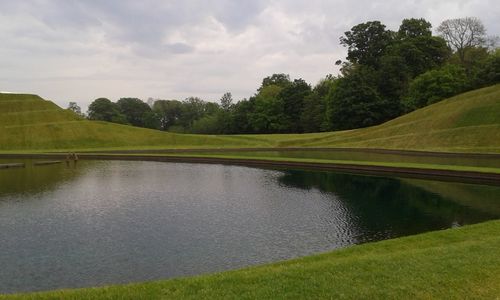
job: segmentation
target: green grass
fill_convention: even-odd
[[[356,246],[332,252],[273,264],[214,274],[181,279],[107,287],[56,291],[35,294],[0,296],[0,299],[297,299],[470,299],[497,299],[500,294],[500,257],[500,220],[475,225]]]
[[[399,168],[430,169],[439,170],[462,171],[493,173],[500,174],[500,168],[494,167],[486,167],[457,165],[436,164],[428,163],[413,163],[401,161],[399,162],[375,161],[345,160],[316,159],[308,158],[277,157],[255,156],[228,155],[222,154],[205,154],[187,153],[183,154],[179,153],[171,154],[140,154],[133,153],[126,156],[156,156],[179,157],[210,158],[216,158],[242,160],[278,161],[279,162],[298,162],[320,164],[337,164],[367,166],[377,166]],[[112,156],[122,154],[106,154]]]
[[[316,299],[359,298],[397,299],[406,298],[498,298],[500,294],[500,220],[477,225],[351,247],[346,249],[275,264],[197,277],[110,287],[57,291],[36,294],[4,296],[0,299],[164,299],[190,298],[195,299],[236,299],[312,298]],[[76,150],[147,149],[272,147],[348,147],[463,152],[483,152],[500,153],[500,84],[457,96],[406,115],[381,125],[363,129],[325,133],[274,135],[243,135],[219,136],[175,134],[102,122],[87,121],[70,112],[61,109],[51,102],[32,95],[0,94],[0,152],[35,152]],[[340,163],[478,171],[498,173],[498,168],[442,165],[427,163],[351,161],[347,159],[341,161],[301,158],[258,157],[259,159],[293,161]],[[446,192],[427,184],[424,188],[436,192]],[[217,154],[216,157],[237,158],[242,156]],[[466,188],[460,201],[471,201],[466,195]]]
[[[177,134],[102,122],[84,120],[50,102],[33,95],[9,94],[0,94],[0,151],[5,152],[22,151],[35,152],[59,150],[91,150],[133,149],[200,148],[279,147],[345,147],[464,152],[481,152],[500,153],[500,84],[490,87],[466,93],[440,102],[403,116],[378,126],[361,129],[335,132],[304,134],[248,135],[197,135]]]

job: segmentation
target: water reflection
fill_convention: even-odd
[[[313,172],[293,170],[287,171],[279,178],[279,182],[284,185],[308,190],[315,189],[331,194],[341,201],[350,210],[351,214],[356,216],[356,225],[361,233],[359,237],[361,241],[367,241],[412,234],[433,230],[476,223],[481,221],[500,217],[500,200],[499,202],[500,188],[496,187],[423,180],[403,180],[392,178],[358,176],[328,172]],[[456,200],[458,195],[463,195],[463,190],[471,191],[469,195],[481,194],[482,197],[476,197],[475,201],[469,201],[465,203]],[[486,201],[497,210],[487,210],[481,209]],[[435,192],[439,186],[444,187],[440,193]],[[432,185],[435,190],[426,189],[426,185]]]
[[[0,293],[88,286],[150,280],[218,271],[312,254],[362,242],[406,235],[497,218],[500,214],[499,187],[349,175],[326,172],[294,171],[278,171],[232,166],[160,163],[155,162],[79,161],[76,168],[68,168],[65,164],[31,167],[20,169],[0,170]]]
[[[62,183],[71,181],[85,171],[85,166],[94,162],[85,162],[84,166],[78,166],[71,162],[68,164],[65,162],[43,165],[35,165],[39,162],[46,162],[42,160],[35,161],[30,159],[9,159],[11,160],[0,159],[0,164],[15,163],[21,163],[26,166],[23,168],[18,168],[0,169],[0,197],[5,196],[9,194],[14,195],[25,194],[35,194],[52,188]]]

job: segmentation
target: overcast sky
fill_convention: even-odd
[[[114,101],[122,97],[181,99],[191,96],[197,96],[209,101],[218,101],[224,92],[231,91],[235,101],[253,95],[264,77],[276,73],[288,73],[293,78],[302,78],[313,84],[329,73],[336,74],[335,60],[345,58],[346,52],[339,44],[339,37],[354,25],[371,20],[379,20],[390,29],[397,30],[402,18],[423,17],[437,27],[442,20],[473,15],[481,19],[490,35],[500,35],[500,5],[498,0],[417,0],[363,1],[309,0],[305,1],[215,0],[196,1],[186,0],[0,0],[0,91],[7,91],[39,94],[65,108],[69,101],[75,101],[85,110],[90,102],[99,97],[107,97]]]

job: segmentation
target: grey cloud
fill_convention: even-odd
[[[339,45],[339,37],[357,23],[378,19],[392,29],[397,29],[402,19],[409,17],[425,17],[436,27],[445,19],[466,16],[478,16],[484,23],[490,35],[500,35],[500,6],[494,0],[390,0],[386,1],[282,0],[244,0],[170,1],[154,0],[26,0],[20,1],[0,0],[0,67],[0,89],[39,93],[66,107],[68,99],[77,101],[84,107],[97,97],[104,96],[114,99],[124,96],[171,98],[182,99],[192,95],[216,101],[224,91],[232,91],[235,99],[251,96],[264,76],[277,72],[289,73],[293,77],[301,77],[313,84],[328,73],[335,73],[334,60],[345,57],[345,49]]]

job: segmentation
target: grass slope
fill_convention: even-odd
[[[283,140],[279,145],[294,146],[323,147],[352,147],[398,149],[426,150],[460,152],[500,152],[500,85],[493,86],[465,93],[423,108],[380,125],[362,129],[318,134],[310,136],[305,135],[299,138]]]
[[[304,299],[458,299],[476,298],[481,299],[496,299],[500,293],[500,256],[498,252],[500,245],[500,220],[486,223],[374,243],[370,243],[328,253],[274,264],[215,274],[181,279],[117,286],[72,290],[65,290],[34,294],[5,296],[0,299],[137,299]]]
[[[251,138],[245,139],[234,137],[199,135],[176,134],[141,128],[110,123],[86,120],[69,111],[60,108],[51,102],[34,95],[12,94],[0,94],[0,151],[30,151],[107,148],[166,147],[172,148],[185,147],[218,147],[222,145],[236,147],[268,144],[255,142]]]
[[[490,87],[466,93],[440,102],[403,116],[378,126],[354,130],[327,133],[266,135],[236,135],[228,136],[175,134],[109,123],[83,120],[71,112],[61,109],[51,102],[34,95],[8,94],[0,94],[0,151],[31,151],[79,149],[143,149],[166,148],[227,148],[250,147],[351,147],[466,152],[487,152],[500,153],[500,84]]]

